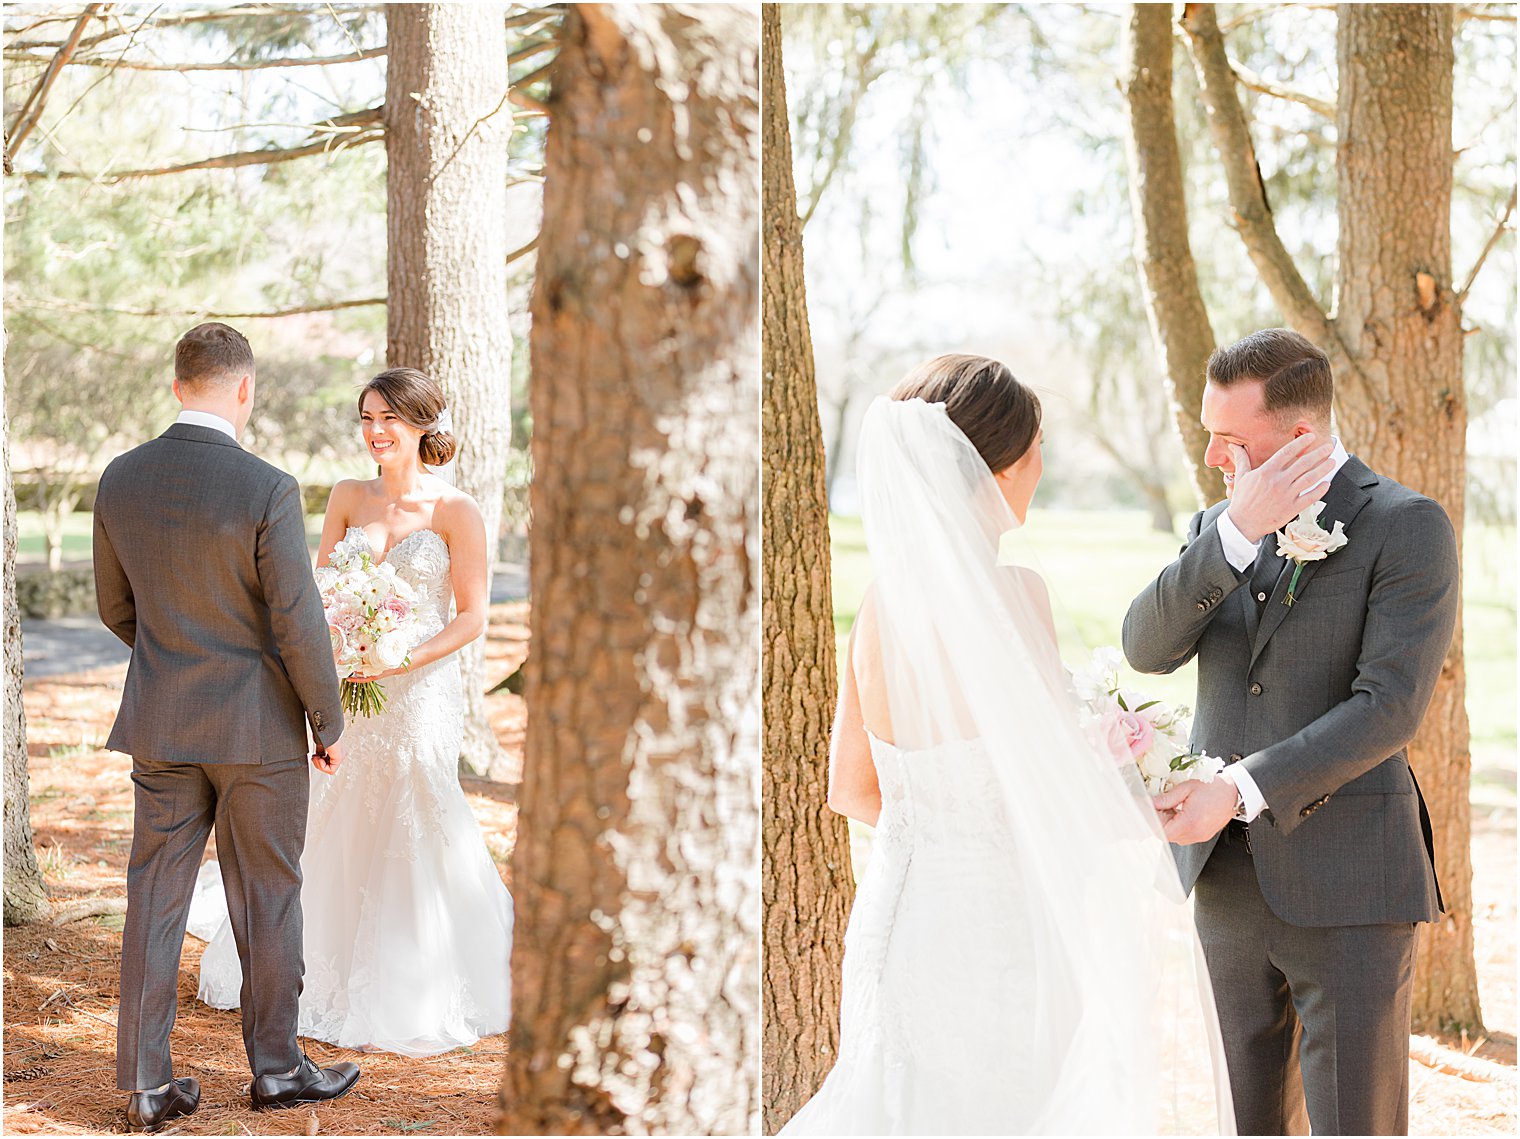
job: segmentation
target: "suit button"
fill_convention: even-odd
[[[1236,753],[1230,755],[1228,761],[1230,763],[1237,763],[1243,760],[1243,755]]]
[[[1264,592],[1257,592],[1256,599],[1260,602],[1265,602],[1267,599],[1267,594]]]
[[[1209,600],[1212,602],[1217,602],[1222,596],[1222,590],[1215,588],[1209,596]]]
[[[1250,694],[1254,696],[1261,696],[1264,690],[1260,683],[1253,683],[1249,689]]]
[[[1207,601],[1199,601],[1196,605],[1197,611],[1205,611],[1210,607]]]
[[[1301,818],[1307,819],[1313,812],[1314,808],[1310,806],[1302,809],[1300,813]]]

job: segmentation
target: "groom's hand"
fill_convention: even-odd
[[[1231,520],[1248,541],[1257,542],[1264,536],[1283,527],[1306,507],[1323,498],[1330,485],[1324,481],[1333,469],[1333,442],[1323,442],[1314,434],[1306,434],[1288,442],[1259,467],[1253,469],[1246,448],[1235,443],[1229,446],[1234,467],[1233,485],[1228,512]]]
[[[312,756],[311,761],[318,770],[328,775],[334,774],[343,760],[343,749],[340,741],[336,740],[325,747],[325,754],[320,753]]]
[[[1239,802],[1239,793],[1234,783],[1227,779],[1217,778],[1207,783],[1196,780],[1188,780],[1156,797],[1153,801],[1168,841],[1184,845],[1206,841],[1219,833],[1234,815]]]

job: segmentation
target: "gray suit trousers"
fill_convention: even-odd
[[[253,1076],[290,1072],[301,1060],[296,1034],[303,969],[300,859],[304,845],[309,783],[305,757],[260,764],[170,763],[134,758],[135,812],[134,835],[127,879],[128,905],[123,940],[117,1048],[118,1088],[129,1091],[155,1088],[173,1078],[168,1038],[176,1018],[179,965],[190,901],[204,849],[214,825],[230,919],[243,973],[241,1004],[245,1050]]]
[[[1276,917],[1262,896],[1250,850],[1228,828],[1213,850],[1195,886],[1196,918],[1213,985],[1240,1135],[1308,1135],[1345,1135],[1408,1135],[1408,1046],[1416,926],[1408,922],[1309,927],[1293,926]]]

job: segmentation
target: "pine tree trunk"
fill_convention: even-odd
[[[532,654],[529,659],[527,755],[513,880],[520,921],[513,950],[514,1020],[497,1131],[530,1134],[743,1134],[758,1127],[758,618],[757,325],[758,33],[754,11],[730,6],[571,5],[553,75],[542,234],[533,302]]]
[[[455,483],[476,498],[484,517],[490,557],[494,561],[500,526],[510,439],[511,335],[507,319],[507,144],[513,120],[507,96],[507,47],[502,3],[402,4],[386,4],[388,53],[385,131],[387,154],[388,286],[388,364],[419,368],[440,382],[449,400],[457,445]],[[466,727],[461,759],[474,772],[486,774],[501,755],[485,713],[484,639],[460,652],[466,704]]]
[[[36,856],[29,814],[29,778],[25,715],[22,701],[23,649],[15,577],[18,530],[16,504],[9,463],[8,426],[4,408],[0,403],[0,436],[3,440],[4,480],[3,556],[4,560],[3,606],[5,683],[4,698],[4,840],[3,925],[10,926],[35,921],[49,914],[50,906]]]
[[[837,1057],[843,934],[854,891],[846,820],[826,808],[829,731],[837,688],[824,456],[805,296],[801,232],[792,173],[779,10],[770,3],[761,9],[764,73],[763,283],[763,666],[764,740],[762,854],[765,961],[762,975],[765,1132],[774,1133],[815,1092]]]
[[[1140,267],[1147,314],[1172,409],[1200,509],[1225,497],[1222,476],[1203,463],[1209,437],[1199,421],[1207,360],[1216,345],[1200,289],[1188,235],[1182,168],[1176,133],[1172,94],[1173,29],[1171,4],[1134,4],[1131,8],[1124,39],[1125,73],[1123,86],[1131,117],[1127,141],[1136,259]]]
[[[1439,501],[1462,539],[1464,513],[1467,411],[1462,368],[1461,315],[1452,280],[1450,217],[1452,186],[1453,9],[1445,5],[1345,4],[1338,6],[1338,150],[1339,277],[1336,326],[1353,366],[1338,377],[1337,415],[1348,445],[1375,470]],[[1410,748],[1410,759],[1430,809],[1446,916],[1440,924],[1421,926],[1415,985],[1415,1023],[1417,1031],[1481,1027],[1472,927],[1469,727],[1466,712],[1461,618],[1426,718]]]

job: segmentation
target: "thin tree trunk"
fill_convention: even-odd
[[[800,222],[793,180],[778,6],[769,3],[761,9],[764,72],[763,289],[763,546],[764,744],[762,854],[765,962],[762,976],[765,1131],[773,1134],[816,1090],[837,1058],[843,935],[854,891],[846,820],[826,808],[829,732],[837,688],[824,456],[806,304]],[[841,440],[849,392],[840,401]]]
[[[476,499],[484,517],[489,557],[495,562],[510,441],[511,334],[507,318],[507,143],[513,120],[507,98],[507,46],[503,26],[505,6],[498,3],[392,4],[385,6],[389,49],[384,114],[387,158],[388,282],[388,364],[419,368],[440,382],[449,401],[458,450],[454,481]],[[461,760],[476,773],[488,773],[502,755],[485,713],[484,639],[480,639],[459,653],[467,708]]]
[[[4,693],[4,841],[3,925],[10,926],[37,921],[49,915],[50,906],[36,856],[29,812],[29,778],[25,715],[22,701],[23,647],[15,585],[16,552],[18,531],[16,505],[9,464],[8,421],[0,403],[0,435],[4,450],[3,599],[5,684]]]
[[[1172,409],[1200,509],[1225,497],[1222,476],[1203,463],[1209,437],[1199,421],[1207,361],[1216,344],[1201,293],[1189,242],[1182,167],[1176,132],[1172,93],[1172,4],[1134,4],[1131,8],[1124,39],[1124,90],[1131,118],[1127,141],[1136,259],[1139,263],[1148,319]]]
[[[758,34],[753,11],[730,6],[572,5],[553,77],[541,246],[533,300],[532,654],[529,659],[527,754],[514,878],[519,924],[513,951],[514,1019],[497,1131],[530,1134],[751,1134],[758,1125],[758,620],[757,324]]]
[[[1456,528],[1460,547],[1464,516],[1467,410],[1462,368],[1463,336],[1451,262],[1450,211],[1452,184],[1453,9],[1445,4],[1338,6],[1338,256],[1337,327],[1372,395],[1353,389],[1337,402],[1343,433],[1372,468],[1442,503]],[[1441,924],[1421,925],[1414,996],[1416,1031],[1481,1028],[1472,925],[1469,725],[1466,713],[1461,616],[1430,707],[1409,753],[1431,814],[1446,915]]]

